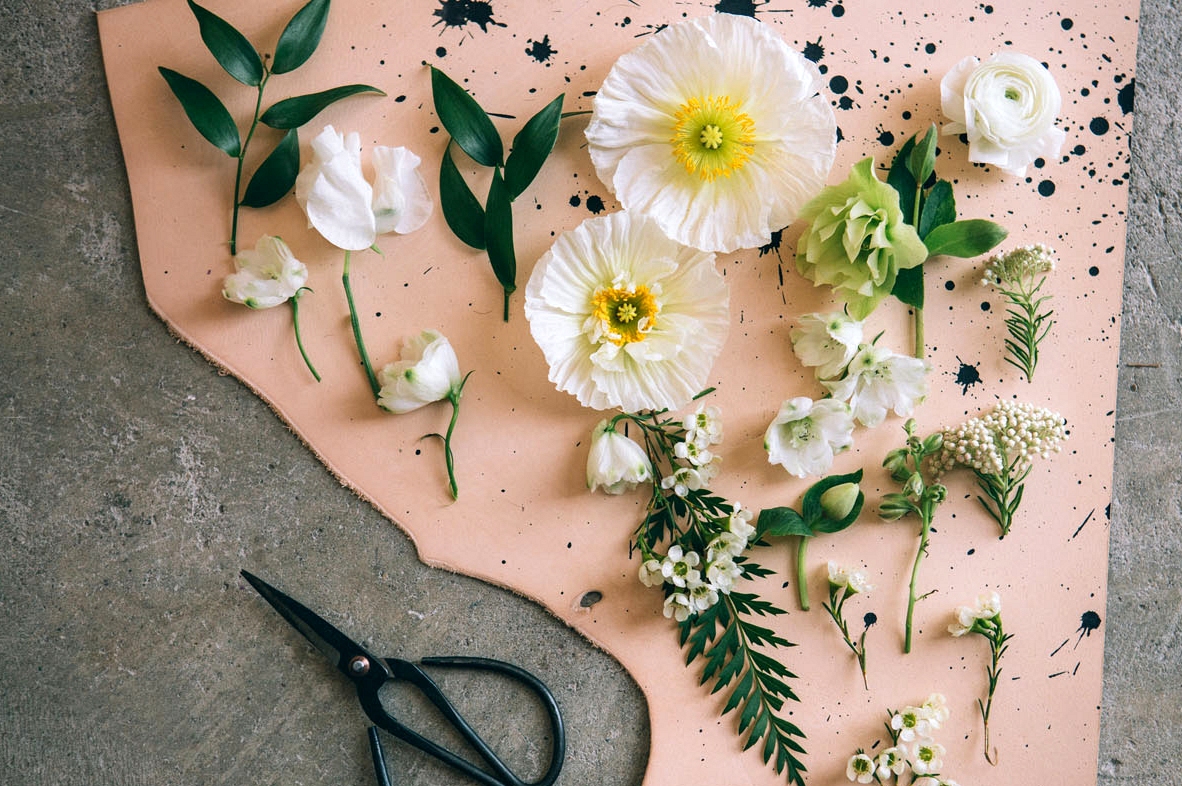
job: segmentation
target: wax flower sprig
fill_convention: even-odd
[[[978,699],[978,706],[983,721],[984,737],[984,755],[989,764],[997,764],[997,749],[991,750],[989,724],[992,703],[1001,672],[1000,660],[1008,648],[1008,641],[1014,636],[1004,632],[1001,616],[1001,598],[997,592],[986,592],[978,596],[974,606],[958,606],[955,611],[955,620],[947,629],[954,637],[961,637],[970,633],[982,636],[990,643],[991,662],[987,667],[988,688],[986,700]]]
[[[945,747],[934,739],[934,734],[948,721],[950,714],[944,696],[934,692],[922,705],[905,707],[899,711],[887,710],[888,719],[884,724],[891,743],[872,758],[866,751],[873,751],[882,743],[879,739],[866,748],[859,748],[847,762],[846,775],[849,781],[861,784],[901,782],[904,774],[910,774],[909,786],[957,786],[956,782],[942,777],[939,772],[944,766]]]
[[[722,425],[717,408],[701,406],[682,420],[663,410],[619,414],[596,425],[588,458],[588,487],[619,494],[645,483],[651,495],[644,517],[635,531],[629,549],[640,554],[639,580],[647,586],[660,588],[664,594],[664,614],[679,623],[681,645],[687,648],[686,665],[703,660],[701,684],[713,683],[712,692],[731,690],[722,712],[739,711],[738,733],[746,736],[744,749],[759,745],[762,757],[797,786],[803,786],[803,731],[780,713],[786,700],[799,700],[787,681],[793,673],[761,649],[792,647],[792,643],[752,620],[758,616],[780,615],[786,612],[753,593],[739,591],[738,581],[771,574],[747,556],[748,547],[762,544],[759,529],[751,524],[753,512],[712,493],[707,484],[716,476],[722,459],[711,450],[722,440]],[[636,431],[636,440],[625,432]]]
[[[1006,253],[993,256],[984,267],[982,284],[994,288],[1006,298],[1008,304],[1005,323],[1010,337],[1005,340],[1006,362],[1018,368],[1025,376],[1028,382],[1032,382],[1039,355],[1039,345],[1049,332],[1054,323],[1052,319],[1053,311],[1046,309],[1045,304],[1052,296],[1040,294],[1048,273],[1055,269],[1054,251],[1044,245],[1038,244],[1017,248]]]
[[[920,521],[919,542],[910,577],[905,629],[904,653],[909,653],[912,647],[913,619],[916,602],[929,594],[917,596],[917,585],[920,566],[927,552],[933,518],[938,505],[946,499],[947,489],[941,484],[925,477],[925,460],[940,453],[943,446],[943,435],[938,432],[922,439],[917,435],[915,420],[909,419],[903,427],[908,437],[905,446],[889,452],[883,464],[890,474],[892,479],[901,485],[901,491],[885,494],[878,510],[883,519],[897,520],[910,515],[916,516]]]
[[[866,636],[870,627],[876,620],[876,616],[869,612],[864,618],[864,628],[857,641],[853,639],[843,610],[845,602],[854,595],[870,591],[874,588],[868,581],[863,571],[843,566],[831,560],[827,564],[828,590],[828,601],[822,605],[833,620],[843,637],[844,642],[856,657],[862,676],[864,688],[868,690],[866,659]]]
[[[1064,417],[1048,409],[1014,401],[1001,401],[989,412],[971,419],[957,427],[944,431],[941,451],[933,460],[933,469],[940,475],[960,464],[971,469],[984,496],[976,498],[999,526],[1002,539],[1008,534],[1024,494],[1025,483],[1033,467],[1033,457],[1047,458],[1061,450],[1061,444],[1068,436]]]
[[[241,207],[259,208],[273,204],[292,191],[300,166],[299,144],[297,130],[322,110],[338,100],[361,93],[386,94],[370,85],[353,84],[284,99],[262,111],[264,91],[272,76],[293,71],[303,65],[318,47],[327,22],[330,0],[311,0],[291,18],[280,35],[273,56],[260,54],[243,34],[227,21],[190,0],[187,4],[196,18],[203,42],[223,69],[238,82],[257,89],[253,116],[245,137],[241,136],[237,124],[222,101],[204,83],[165,67],[158,69],[197,131],[211,143],[236,161],[230,236],[230,254],[236,255],[239,211]],[[260,123],[286,133],[257,169],[243,190],[242,183],[247,152]]]
[[[440,171],[440,199],[445,220],[457,238],[474,249],[486,251],[494,273],[504,292],[503,321],[509,321],[509,297],[516,289],[516,262],[512,218],[512,204],[534,180],[557,141],[564,98],[561,94],[531,117],[515,137],[507,159],[502,141],[489,115],[470,94],[440,70],[432,66],[431,73],[433,99],[436,112],[451,138],[443,153]],[[463,178],[451,154],[451,142],[455,142],[476,164],[493,169],[488,195],[483,206]]]

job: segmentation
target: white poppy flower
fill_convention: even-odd
[[[845,377],[838,381],[822,382],[836,399],[848,402],[856,420],[865,426],[874,427],[882,423],[889,409],[899,416],[909,415],[926,397],[928,390],[926,375],[928,367],[924,361],[872,345],[864,345],[850,363]]]
[[[559,389],[574,394],[583,405],[596,409],[619,408],[625,411],[681,408],[705,388],[710,369],[721,349],[729,327],[728,287],[714,267],[713,255],[690,249],[667,238],[651,220],[623,211],[588,220],[560,237],[534,268],[526,288],[525,312],[532,334],[550,366],[549,378]]]
[[[770,463],[781,465],[791,474],[797,477],[822,474],[831,468],[835,455],[851,447],[854,424],[848,404],[834,399],[823,399],[815,402],[805,397],[797,397],[784,402],[764,434],[764,445]]]
[[[671,25],[616,61],[597,93],[586,134],[591,158],[599,176],[627,211],[636,211],[653,218],[664,232],[681,243],[705,250],[725,252],[767,244],[772,233],[792,223],[803,204],[823,187],[836,154],[836,120],[818,68],[780,39],[773,27],[742,16],[720,13]]]
[[[1060,90],[1046,67],[1032,57],[1016,52],[999,52],[983,63],[971,56],[962,59],[941,81],[941,100],[943,113],[951,121],[941,129],[944,134],[966,134],[969,142],[969,161],[992,164],[1013,175],[1023,176],[1027,166],[1038,158],[1052,159],[1058,155],[1067,134],[1054,124],[1061,105]]]
[[[360,136],[355,132],[340,134],[330,124],[312,142],[312,159],[301,171],[296,180],[296,199],[308,218],[308,223],[333,245],[346,250],[361,250],[373,246],[378,235],[392,231],[403,233],[419,228],[431,214],[433,207],[426,185],[418,171],[419,158],[404,148],[375,147],[372,154],[377,188],[365,177],[362,168]]]
[[[652,467],[645,450],[634,441],[610,426],[610,421],[605,419],[600,421],[594,428],[588,455],[586,472],[587,486],[593,492],[599,489],[611,495],[618,495],[634,489],[638,484],[652,478]]]
[[[803,365],[816,368],[817,379],[831,379],[840,376],[856,353],[863,339],[863,323],[841,312],[825,314],[811,313],[799,318],[800,326],[789,331],[795,354]]]
[[[396,414],[404,414],[431,403],[449,398],[461,387],[462,379],[456,354],[446,337],[434,330],[424,330],[417,335],[404,340],[399,360],[384,367],[379,374],[380,391],[377,405]]]
[[[284,241],[274,236],[263,236],[257,242],[253,250],[243,250],[233,257],[236,271],[224,278],[222,294],[226,299],[256,309],[269,308],[283,304],[296,295],[299,290],[305,286],[308,278],[308,271],[305,265],[296,258]]]

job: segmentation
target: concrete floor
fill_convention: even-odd
[[[174,340],[146,306],[139,276],[130,201],[102,72],[93,10],[119,2],[0,0],[0,446],[0,611],[0,784],[305,784],[372,783],[363,725],[345,684],[309,662],[278,616],[261,625],[257,605],[235,577],[246,555],[296,588],[309,605],[333,610],[390,645],[416,653],[496,654],[546,674],[566,713],[571,742],[563,783],[637,784],[644,768],[649,733],[640,693],[619,667],[530,603],[479,583],[420,566],[408,541],[369,506],[341,487],[253,394]],[[1182,163],[1177,139],[1182,92],[1182,26],[1173,0],[1145,0],[1142,8],[1117,423],[1100,783],[1182,784],[1182,583],[1173,580],[1182,560],[1182,274]],[[522,769],[547,755],[538,717],[505,724],[499,693],[451,686],[470,695],[472,716],[498,724]],[[455,782],[435,766],[390,748],[390,767],[404,785]],[[274,696],[301,697],[275,712]]]

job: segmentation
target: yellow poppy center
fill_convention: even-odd
[[[676,159],[686,167],[687,172],[698,175],[703,181],[711,181],[720,175],[728,177],[743,167],[754,151],[754,121],[726,96],[692,97],[679,108],[675,115],[676,120],[671,141]]]
[[[656,298],[646,286],[641,285],[634,288],[600,288],[592,298],[592,316],[599,324],[604,337],[618,346],[642,340],[652,328],[659,308]]]

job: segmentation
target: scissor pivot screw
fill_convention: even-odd
[[[356,656],[349,661],[348,667],[351,674],[358,676],[364,676],[370,669],[371,665],[369,660],[363,656]]]

